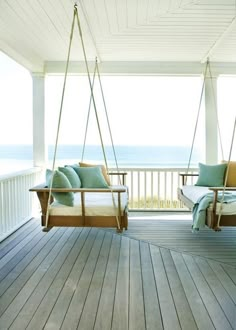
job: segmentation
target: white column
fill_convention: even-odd
[[[44,167],[47,161],[47,145],[46,141],[45,122],[45,77],[43,73],[32,73],[33,85],[33,150],[34,166]]]
[[[207,77],[205,83],[205,141],[206,151],[205,149],[206,163],[209,164],[217,164],[218,160],[218,140],[217,117],[217,78],[215,77],[211,78]]]

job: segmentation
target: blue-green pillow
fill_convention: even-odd
[[[102,173],[101,167],[78,167],[78,169],[77,170],[81,181],[82,187],[83,188],[108,188],[108,185],[104,178],[103,174]]]
[[[71,167],[77,174],[78,175],[77,169],[80,167],[79,164],[71,164],[69,165],[65,165],[65,167]]]
[[[227,164],[211,165],[207,165],[200,163],[199,164],[199,176],[195,186],[219,187],[222,187],[224,184],[225,171],[226,171]]]
[[[72,187],[69,181],[65,175],[65,174],[55,169],[53,177],[52,188],[72,188]],[[61,204],[69,206],[73,206],[74,204],[74,193],[70,192],[61,192],[63,193],[56,192],[52,192],[52,196]],[[46,171],[46,183],[49,188],[51,184],[52,175],[52,171],[48,169]]]
[[[65,167],[71,167],[75,172],[79,177],[78,167],[79,168],[81,167],[77,164],[73,164],[71,165],[65,165]]]
[[[58,167],[59,171],[65,174],[65,175],[69,181],[73,189],[74,188],[79,188],[81,187],[81,183],[80,179],[78,175],[72,167],[68,166],[64,167]]]

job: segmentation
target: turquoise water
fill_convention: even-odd
[[[190,151],[190,147],[178,146],[115,146],[115,152],[119,167],[143,167],[147,168],[154,167],[186,167],[188,163]],[[22,163],[31,163],[33,158],[33,150],[31,145],[0,145],[0,162],[3,164],[15,162]],[[56,159],[61,162],[65,161],[66,162],[73,160],[80,161],[82,154],[82,145],[59,145],[57,151]],[[101,146],[89,145],[85,147],[84,161],[103,162],[103,154]],[[110,167],[115,166],[115,157],[111,146],[105,146],[105,150],[107,161]],[[201,161],[202,155],[195,149],[192,156],[191,166],[197,166],[198,162]],[[54,146],[49,146],[49,160],[52,160],[54,152]]]

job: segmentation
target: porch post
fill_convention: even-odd
[[[205,152],[206,164],[217,164],[218,160],[218,140],[217,117],[217,77],[209,78],[211,77],[206,77],[205,86],[205,148],[206,146]]]
[[[47,160],[47,148],[45,128],[45,77],[43,73],[32,73],[33,87],[33,152],[34,166],[45,167]]]

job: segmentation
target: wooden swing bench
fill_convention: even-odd
[[[124,177],[127,173],[109,173],[109,175],[122,175],[122,185],[115,186],[111,186],[109,180],[106,180],[106,173],[102,173],[107,183],[106,185],[71,185],[67,186],[65,185],[55,186],[53,183],[55,170],[54,169],[58,139],[57,138],[55,147],[54,160],[51,183],[41,184],[30,189],[31,192],[36,192],[41,206],[41,218],[42,226],[45,226],[45,231],[54,226],[95,227],[115,227],[120,232],[128,227],[128,190],[124,183]],[[64,93],[66,85],[70,55],[70,51],[73,40],[75,21],[77,24],[88,75],[90,91],[91,91],[83,149],[84,150],[91,104],[93,104],[96,119],[105,163],[107,164],[105,152],[96,104],[93,92],[93,82],[91,81],[83,39],[82,32],[78,15],[77,4],[75,4],[72,24],[71,29],[71,34],[68,51],[61,102],[57,131],[57,137],[59,137],[60,121],[63,107]],[[99,83],[108,125],[109,127],[109,123],[105,101],[101,83],[99,71],[96,58],[94,73],[94,78],[97,72],[99,79]],[[73,196],[73,200],[71,204],[61,202],[63,196],[69,196]],[[112,142],[113,151],[115,156],[114,146]],[[111,132],[109,128],[110,135],[111,137]]]
[[[128,227],[128,191],[127,186],[124,185],[124,176],[127,174],[122,172],[118,174],[122,176],[122,184],[100,189],[96,188],[51,188],[51,195],[50,192],[50,188],[43,183],[36,186],[30,189],[31,192],[36,192],[41,206],[41,224],[49,229],[54,226],[71,227],[116,227],[118,232],[122,232],[124,228],[126,231]],[[69,206],[63,205],[56,201],[52,193],[74,193],[74,206]],[[110,173],[110,175],[117,175],[117,173]],[[50,195],[50,203],[48,203],[49,197]],[[47,213],[48,211],[48,218],[46,221]]]
[[[191,185],[185,184],[187,183],[187,179],[191,179],[193,183],[195,178],[199,178],[199,174],[195,174],[187,173],[189,174],[181,173],[180,175],[182,179],[182,187],[179,187],[177,192],[178,198],[189,210],[193,211],[195,207],[199,200],[212,193],[212,200],[208,207],[206,208],[205,213],[205,225],[214,230],[219,232],[220,227],[229,226],[236,226],[236,201],[220,203],[221,197],[218,196],[223,193],[227,194],[230,193],[236,194],[236,162],[229,162],[229,168],[228,177],[225,187],[221,186],[214,187],[214,186],[204,186],[192,184]],[[220,214],[220,222],[219,219],[219,212]]]

